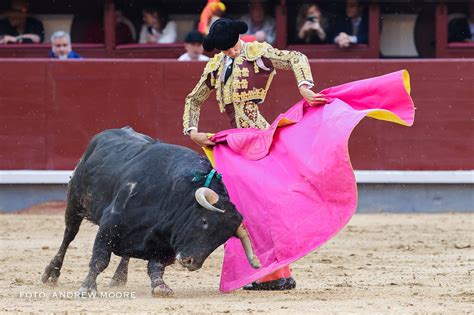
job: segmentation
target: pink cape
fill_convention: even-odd
[[[249,233],[255,252],[261,263],[261,268],[253,269],[248,262],[240,242],[234,237],[225,244],[225,251],[220,288],[223,293],[237,289],[301,258],[326,242],[345,226],[355,212],[357,204],[357,187],[348,152],[348,140],[352,131],[362,118],[366,116],[410,126],[414,120],[414,108],[410,94],[409,74],[404,70],[378,77],[352,82],[321,91],[331,100],[327,105],[310,107],[303,99],[276,119],[268,130],[246,129],[225,130],[214,135],[211,140],[218,143],[212,151],[216,170],[221,174],[231,199],[244,218],[244,223]]]

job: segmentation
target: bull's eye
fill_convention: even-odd
[[[208,224],[206,219],[204,218],[202,218],[202,226],[205,230],[206,229],[208,228]]]

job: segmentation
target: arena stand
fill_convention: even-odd
[[[468,43],[447,43],[447,17],[459,8],[442,2],[395,4],[374,1],[369,4],[369,44],[342,50],[332,45],[293,45],[288,36],[294,11],[293,2],[281,0],[271,2],[277,24],[277,47],[300,50],[309,56],[317,83],[315,90],[404,68],[411,73],[413,97],[417,110],[414,128],[404,128],[367,119],[357,128],[349,146],[359,186],[359,211],[373,212],[382,211],[472,211],[474,175],[474,148],[468,140],[474,138],[471,119],[474,78],[474,47]],[[0,108],[2,113],[0,120],[0,211],[18,211],[44,202],[64,200],[68,178],[91,137],[101,130],[129,125],[137,130],[166,141],[195,148],[189,140],[181,134],[182,101],[202,72],[202,63],[180,63],[174,60],[183,51],[182,43],[157,45],[115,44],[114,25],[114,8],[124,2],[103,1],[104,42],[74,42],[74,49],[87,59],[65,63],[45,58],[50,48],[48,44],[0,46]],[[280,71],[262,112],[272,119],[299,99],[291,73]],[[36,7],[35,14],[44,21],[47,34],[59,24],[67,29],[73,15],[87,11],[87,2],[74,1],[73,9],[54,6]],[[175,1],[171,15],[180,22],[180,38],[202,6],[194,1]],[[214,100],[205,105],[206,115],[202,124],[209,130],[219,130],[228,127],[223,119],[216,122],[219,114]],[[238,16],[244,13],[245,4],[230,2],[228,7]],[[408,36],[401,38],[396,37],[398,28],[406,30]],[[420,34],[432,34],[433,40],[428,39],[420,40]],[[135,20],[140,10],[134,7]]]

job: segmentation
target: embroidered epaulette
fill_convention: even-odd
[[[208,61],[205,67],[204,72],[206,74],[217,70],[224,56],[224,55],[222,52],[215,55]]]
[[[260,43],[255,41],[256,42],[247,43],[245,52],[246,58],[249,61],[253,61],[261,57],[267,49],[272,47],[267,43],[265,42]]]

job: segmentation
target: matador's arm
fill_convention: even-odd
[[[183,131],[186,136],[190,130],[195,129],[197,130],[199,119],[200,113],[200,109],[202,104],[209,96],[212,90],[213,86],[211,83],[211,76],[213,75],[205,70],[197,84],[188,96],[186,97],[185,102],[183,118]]]
[[[303,84],[308,84],[311,88],[314,84],[314,83],[308,59],[305,55],[301,53],[296,51],[280,50],[275,48],[268,44],[265,44],[266,46],[263,53],[263,57],[269,58],[272,62],[275,68],[280,69],[288,70],[292,70],[295,76],[299,86]]]

